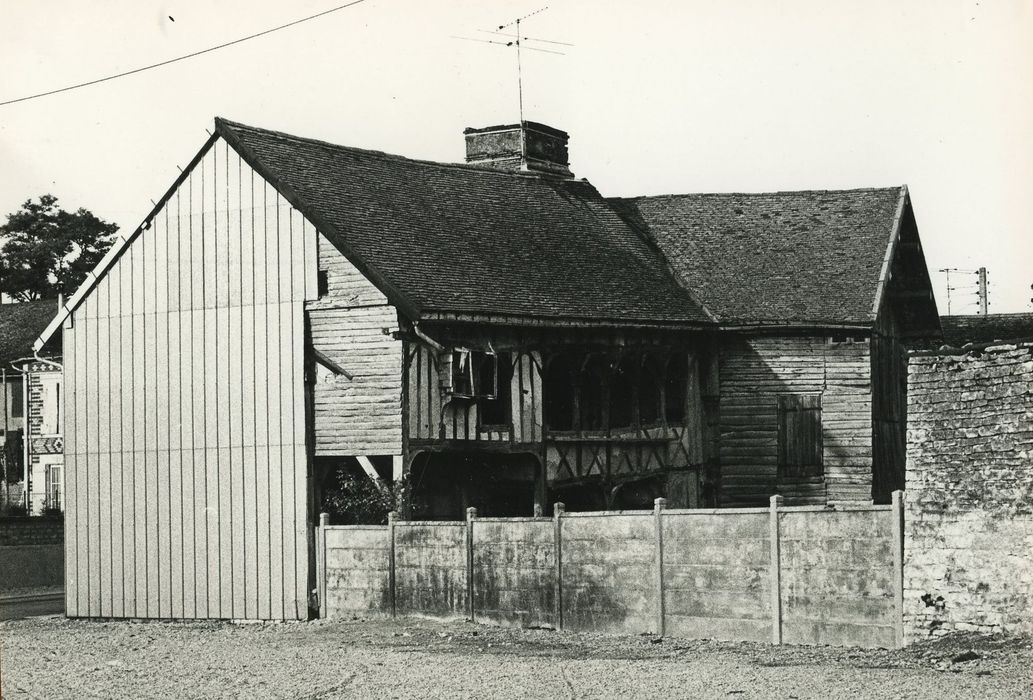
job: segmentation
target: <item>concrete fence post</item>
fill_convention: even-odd
[[[902,648],[904,644],[904,597],[903,593],[904,579],[904,530],[904,491],[896,490],[891,493],[892,512],[894,583],[894,599],[897,612],[896,619],[896,643],[898,648]]]
[[[663,528],[663,512],[666,507],[666,499],[661,497],[654,500],[655,539],[655,580],[657,600],[657,633],[662,637],[665,633],[665,607],[664,574],[663,570],[664,565]]]
[[[783,500],[781,495],[772,495],[770,499],[770,516],[769,523],[770,545],[771,597],[772,619],[772,643],[777,644],[782,644],[782,621],[781,580],[781,568],[779,518],[779,510]]]
[[[474,507],[468,507],[466,511],[466,566],[467,588],[467,614],[468,618],[471,622],[475,622],[474,601],[474,577],[473,534],[474,522],[477,516],[477,509]]]
[[[393,619],[397,614],[396,607],[396,541],[395,532],[398,515],[397,511],[391,511],[388,515],[389,558],[389,584],[390,612]]]
[[[554,555],[555,575],[554,602],[555,610],[554,615],[555,623],[557,630],[563,630],[562,571],[562,517],[565,511],[565,504],[557,501],[554,505]]]
[[[320,513],[316,552],[318,609],[320,618],[324,620],[327,616],[326,592],[327,588],[327,561],[326,538],[327,528],[330,523],[329,513]]]

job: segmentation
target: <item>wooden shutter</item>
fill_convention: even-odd
[[[778,463],[779,477],[810,477],[823,476],[821,406],[821,396],[816,394],[811,395],[791,394],[778,396]]]

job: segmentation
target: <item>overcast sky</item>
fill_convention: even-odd
[[[940,268],[989,268],[991,312],[1030,311],[1033,264],[1033,0],[896,0],[855,2],[516,0],[367,0],[359,5],[214,53],[79,90],[0,107],[0,221],[28,198],[52,192],[66,209],[83,206],[125,228],[134,229],[204,141],[215,115],[329,141],[433,160],[462,160],[462,128],[517,121],[516,57],[510,48],[449,38],[455,36],[493,39],[485,31],[548,5],[523,23],[525,35],[576,45],[536,44],[568,54],[524,53],[525,116],[570,132],[571,169],[609,195],[848,188],[908,184],[942,314],[948,310]],[[147,0],[0,2],[0,101],[86,81],[203,49],[334,7],[345,0],[162,2]],[[975,312],[974,274],[958,274],[951,311]]]

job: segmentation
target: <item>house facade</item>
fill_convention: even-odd
[[[64,337],[68,615],[113,617],[294,619],[307,618],[314,574],[312,536],[323,476],[343,460],[380,479],[408,478],[413,494],[412,519],[456,519],[471,505],[485,515],[528,515],[561,499],[570,510],[639,508],[664,495],[672,508],[751,504],[779,491],[796,503],[880,499],[902,483],[903,345],[908,335],[939,332],[906,188],[841,193],[768,195],[762,206],[681,199],[675,208],[661,198],[609,199],[569,172],[566,133],[533,122],[466,131],[467,164],[430,163],[306,139],[218,119],[212,136],[137,231],[123,237],[37,341],[39,350]],[[734,235],[746,236],[794,275],[789,249],[806,244],[798,225],[769,224],[763,214],[806,207],[819,267],[799,267],[808,284],[752,267]],[[816,293],[827,301],[806,307]]]
[[[33,343],[61,307],[53,299],[0,305],[0,458],[3,462],[5,476],[0,487],[0,504],[6,512],[24,512],[31,515],[63,510],[63,433],[61,423],[63,416],[61,393],[63,380],[59,339],[55,339],[41,356],[34,356]]]

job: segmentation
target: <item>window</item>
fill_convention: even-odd
[[[546,424],[550,430],[559,431],[568,431],[573,429],[574,402],[575,393],[573,365],[569,355],[558,355],[551,358],[545,367],[543,382],[544,416]]]
[[[686,406],[688,394],[688,356],[684,353],[673,353],[670,358],[667,371],[665,391],[665,414],[668,424],[679,424],[685,422]]]
[[[494,397],[483,397],[478,400],[478,412],[480,426],[509,426],[512,418],[511,389],[513,374],[512,356],[508,353],[499,353],[495,356],[497,373],[492,379],[496,384]],[[489,363],[482,363],[481,368],[482,372],[486,372]],[[485,376],[482,381],[487,382],[489,378]]]
[[[328,270],[319,270],[317,273],[317,296],[322,297],[327,296],[329,292],[329,285]]]
[[[452,351],[451,364],[452,394],[457,397],[474,398],[495,398],[497,394],[498,372],[498,356],[493,352],[459,349]]]
[[[823,477],[823,461],[821,407],[821,396],[816,394],[808,395],[793,394],[778,396],[777,416],[778,422],[778,476],[792,478]]]
[[[20,379],[15,381],[11,385],[12,389],[11,396],[11,418],[20,418],[24,416],[23,405],[23,383]]]
[[[62,498],[62,467],[59,465],[47,465],[45,475],[45,500],[47,508],[61,508]]]
[[[60,382],[55,380],[46,379],[41,382],[41,414],[40,435],[52,435],[60,433],[60,417],[61,413],[60,402]]]

